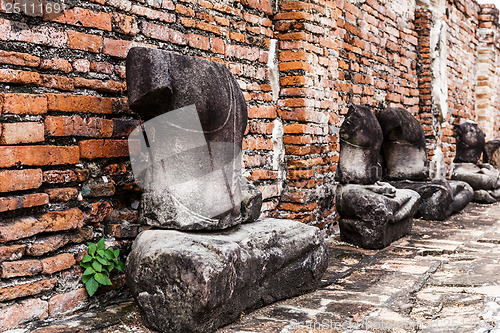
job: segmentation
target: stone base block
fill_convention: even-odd
[[[138,303],[145,321],[150,328],[164,332],[211,332],[220,327],[237,320],[242,312],[254,309],[279,300],[299,295],[317,287],[327,264],[327,249],[319,229],[295,221],[272,219],[263,219],[252,223],[242,225],[220,232],[183,232],[171,230],[149,230],[141,233],[135,241],[127,261],[126,271],[128,284],[134,297]]]
[[[420,197],[417,192],[407,189],[397,189],[386,183],[378,183],[373,185],[355,185],[351,184],[338,186],[336,195],[337,209],[341,218],[339,222],[340,234],[342,240],[367,249],[379,249],[387,246],[392,242],[411,232],[413,217],[419,207]]]
[[[449,181],[442,179],[443,180],[423,181],[391,181],[390,183],[397,188],[404,189],[410,189],[415,191],[421,196],[421,201],[416,215],[428,220],[443,220],[452,214],[461,210],[473,199],[473,190],[466,182],[458,181]]]

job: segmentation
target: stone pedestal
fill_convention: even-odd
[[[295,221],[272,219],[264,219],[248,224],[244,224],[221,232],[199,233],[191,233],[168,230],[151,230],[141,233],[135,242],[127,261],[127,276],[128,284],[140,307],[143,318],[149,327],[164,332],[194,333],[211,332],[222,326],[237,320],[242,312],[251,310],[282,299],[302,294],[317,287],[327,264],[327,250],[319,229]]]
[[[474,192],[473,202],[481,203],[494,203],[500,200],[500,171],[489,164],[478,164],[478,165],[471,163],[455,163],[452,173],[452,179],[463,181],[468,183],[473,188]]]
[[[420,195],[416,192],[406,189],[397,189],[386,183],[381,183],[374,185],[338,185],[336,195],[337,210],[341,217],[339,223],[341,239],[358,246],[369,249],[379,249],[388,246],[392,242],[411,232],[413,217],[419,206]]]

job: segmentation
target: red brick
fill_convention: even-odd
[[[61,14],[51,20],[57,22],[64,24],[74,25],[100,29],[100,30],[111,31],[111,16],[109,13],[101,12],[97,12],[79,7],[76,7],[63,11],[62,16]]]
[[[50,316],[54,317],[63,315],[71,313],[76,311],[86,306],[88,302],[88,294],[84,288],[82,288],[63,294],[57,295],[53,297],[49,301],[49,312]]]
[[[112,98],[82,95],[60,94],[47,94],[48,111],[73,112],[105,114],[109,114],[113,112],[113,105],[114,99]]]
[[[37,67],[40,63],[40,58],[26,53],[10,52],[8,51],[0,50],[0,64],[16,65],[21,66]]]
[[[96,223],[101,222],[107,218],[113,211],[112,205],[108,202],[98,202],[92,204],[92,209],[88,212],[85,213],[85,223]]]
[[[52,278],[54,279],[44,280],[5,287],[0,289],[0,301],[5,301],[23,297],[35,295],[47,291],[52,290],[55,286],[57,282],[57,278]]]
[[[38,236],[35,242],[29,245],[29,246],[26,250],[26,254],[32,256],[41,256],[48,253],[53,252],[66,245],[70,243],[81,243],[87,241],[92,240],[93,236],[92,229],[88,228],[83,228],[74,230],[70,233],[58,234],[46,236]]]
[[[52,274],[69,268],[76,264],[76,261],[73,255],[68,253],[64,253],[59,255],[41,260],[41,263],[43,268],[42,273],[45,274]]]
[[[185,34],[179,32],[169,28],[168,27],[147,22],[143,22],[142,27],[142,33],[146,36],[151,38],[174,43],[180,45],[187,45],[188,40]]]
[[[58,137],[65,136],[100,137],[110,137],[113,133],[113,120],[98,118],[83,118],[79,116],[65,117],[60,117],[48,116],[45,120],[45,135]]]
[[[0,272],[1,270],[0,276],[3,278],[7,278],[25,276],[30,276],[35,275],[42,272],[42,263],[38,260],[21,260],[19,261],[14,261],[4,262],[0,264]]]
[[[140,32],[137,21],[134,17],[119,13],[114,12],[112,15],[112,22],[113,30],[117,32],[133,36]]]
[[[79,142],[80,152],[80,157],[88,159],[100,158],[104,158],[121,157],[129,156],[128,147],[128,140],[107,140],[97,139],[95,140],[87,140]]]
[[[94,72],[104,73],[105,74],[112,75],[114,71],[114,67],[111,63],[107,62],[92,62],[90,65],[90,70]]]
[[[13,305],[0,310],[0,331],[3,331],[15,328],[20,324],[25,322],[30,321],[37,319],[45,319],[48,315],[48,302],[37,299],[29,299]]]
[[[41,85],[42,81],[39,73],[19,70],[7,69],[0,69],[0,82],[10,83],[15,84],[23,84],[27,85],[30,84]]]
[[[55,211],[49,212],[43,215],[39,218],[40,222],[45,228],[45,232],[52,232],[72,229],[79,228],[83,226],[83,212],[77,208],[73,208],[65,211]]]
[[[276,107],[272,106],[253,106],[255,107],[250,107],[248,111],[248,118],[252,119],[257,118],[266,119],[264,118],[275,119],[277,116],[277,112]]]
[[[70,73],[73,69],[70,62],[64,59],[60,59],[56,58],[54,59],[43,59],[40,64],[39,68],[43,70],[57,70],[62,71],[66,73]]]
[[[77,208],[75,208],[65,211],[55,211],[47,213],[39,217],[26,217],[14,219],[7,221],[0,222],[0,241],[3,242],[26,238],[42,232],[50,232],[74,229],[82,227],[84,225],[83,218],[83,214],[81,210]]]
[[[41,76],[42,81],[41,85],[48,88],[52,88],[60,90],[71,91],[73,91],[75,87],[74,84],[74,79],[72,78],[68,78],[63,76],[51,75],[44,75],[46,74],[42,75]]]
[[[194,17],[195,15],[195,14],[194,10],[188,7],[178,4],[177,4],[175,8],[175,12],[181,15],[187,16],[190,17]]]
[[[0,171],[0,192],[8,192],[39,188],[42,184],[42,171],[39,169],[26,169],[24,170],[4,170]]]
[[[19,114],[23,114],[38,115],[43,114],[47,112],[47,98],[45,95],[27,94],[21,94],[6,93],[2,94],[3,104],[2,113]]]
[[[175,14],[157,10],[154,10],[150,8],[136,5],[133,5],[131,10],[130,13],[135,14],[140,16],[144,16],[153,21],[162,21],[167,23],[171,23],[175,22],[176,18]]]
[[[273,15],[273,9],[271,4],[269,0],[242,0],[242,4],[251,8],[253,8],[263,12],[269,15]]]
[[[50,202],[65,202],[77,199],[79,191],[75,188],[56,188],[52,189],[47,189],[44,191],[47,196],[48,194],[48,200],[50,200]]]
[[[24,254],[26,250],[26,245],[22,244],[24,245],[1,246],[0,247],[0,262],[5,261],[19,260]]]
[[[90,175],[90,171],[87,169],[77,169],[74,171],[79,182],[83,182],[89,179]]]
[[[209,50],[210,48],[210,40],[208,37],[196,34],[190,33],[188,35],[188,40],[189,46],[200,49],[205,50]]]
[[[120,93],[126,90],[126,84],[118,81],[110,80],[88,79],[77,77],[73,79],[75,87],[80,88],[84,88],[93,89],[97,91],[116,93]]]
[[[102,52],[105,54],[112,55],[110,56],[121,58],[125,58],[129,50],[133,45],[133,43],[129,41],[121,40],[117,40],[106,38],[105,38]]]
[[[25,143],[32,143],[45,141],[44,140],[43,124],[35,122],[21,122],[19,123],[5,123],[1,125],[0,130],[0,144],[5,145],[9,145]]]
[[[95,52],[99,52],[103,45],[103,38],[99,36],[82,33],[70,30],[67,31],[68,37],[68,47],[71,49],[75,49],[84,51]]]
[[[212,52],[220,54],[224,54],[225,50],[225,44],[223,40],[219,38],[210,38],[211,48]]]
[[[62,183],[74,182],[78,180],[79,181],[84,181],[88,179],[82,179],[82,180],[79,178],[77,172],[80,170],[49,170],[43,172],[43,183],[55,184]]]
[[[66,164],[77,164],[79,161],[79,148],[76,146],[23,146],[0,146],[0,168],[5,168],[18,165],[31,166],[65,165]]]
[[[76,59],[72,64],[73,69],[77,72],[88,73],[90,70],[90,61],[86,59]]]
[[[221,28],[215,25],[200,21],[196,21],[195,25],[197,29],[203,30],[217,35],[221,35],[222,33],[222,32]]]
[[[26,208],[44,205],[49,203],[49,195],[42,193],[38,193],[34,194],[29,194],[21,196],[0,197],[0,212],[2,212],[24,208]]]

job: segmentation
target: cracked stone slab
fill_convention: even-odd
[[[169,230],[149,230],[141,233],[135,241],[127,261],[127,280],[133,295],[139,305],[144,319],[149,327],[165,332],[210,332],[237,319],[243,311],[248,311],[279,300],[299,295],[316,288],[319,284],[327,263],[327,249],[319,229],[291,220],[265,219],[242,225],[226,231],[206,233],[192,233]]]

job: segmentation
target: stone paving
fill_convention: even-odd
[[[372,332],[500,332],[500,203],[492,205],[471,204],[460,214],[453,216],[444,222],[416,220],[411,236],[399,240],[383,250],[363,250],[340,242],[334,237],[329,241],[330,253],[329,265],[320,289],[308,294],[271,305],[241,317],[239,321],[216,332],[223,333],[278,332],[282,333],[329,332],[367,333]],[[43,333],[98,332],[114,333],[129,332],[153,332],[144,328],[134,304],[125,295],[120,302],[105,309],[97,309],[53,322],[32,323],[29,327],[9,332],[22,333],[30,332]]]

